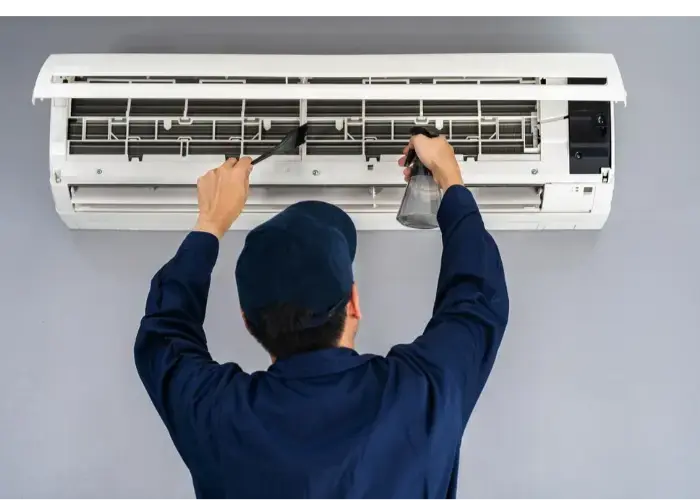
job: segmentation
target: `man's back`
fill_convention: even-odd
[[[277,359],[267,371],[247,374],[236,363],[218,364],[209,355],[203,325],[211,274],[218,255],[218,238],[206,232],[193,231],[185,239],[175,255],[154,277],[134,349],[137,369],[147,391],[193,477],[197,497],[334,497],[455,497],[460,443],[467,421],[492,369],[508,320],[509,303],[502,263],[496,244],[485,229],[473,195],[456,178],[445,191],[438,215],[444,245],[433,315],[422,334],[409,343],[395,346],[386,356],[360,355],[347,346],[317,349]]]
[[[339,348],[306,354],[275,364],[269,372],[235,375],[222,390],[228,394],[212,411],[208,442],[201,444],[209,460],[192,460],[195,486],[199,497],[333,498],[444,497],[449,487],[464,425],[461,404],[449,401],[424,373],[399,357],[361,356],[350,350]]]

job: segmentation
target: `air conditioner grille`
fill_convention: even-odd
[[[291,129],[303,121],[309,123],[309,133],[304,153],[308,155],[363,155],[369,159],[385,155],[399,155],[409,138],[410,129],[418,123],[428,123],[440,129],[454,147],[457,154],[472,157],[484,155],[513,155],[538,153],[537,132],[538,103],[534,101],[498,101],[310,100],[132,99],[72,99],[67,127],[68,153],[72,155],[126,155],[131,159],[151,155],[221,155],[232,156],[260,154],[277,142]]]

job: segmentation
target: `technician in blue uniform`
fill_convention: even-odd
[[[241,212],[247,198],[250,159],[230,160],[198,179],[199,217],[195,230],[188,234],[172,259],[154,276],[134,348],[137,370],[180,455],[191,472],[197,497],[455,498],[460,445],[465,426],[491,372],[508,320],[509,304],[503,267],[497,246],[485,227],[473,196],[464,185],[452,148],[444,139],[415,136],[410,144],[445,192],[438,216],[443,243],[442,259],[432,319],[412,343],[394,346],[386,356],[357,354],[353,345],[361,315],[359,295],[351,267],[356,251],[356,231],[348,215],[335,206],[319,202],[298,202],[249,233],[235,269],[240,306],[248,332],[269,352],[273,362],[267,371],[247,374],[235,363],[219,364],[210,357],[203,327],[212,270],[217,260],[220,240]]]

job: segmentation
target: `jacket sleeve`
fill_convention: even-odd
[[[451,186],[445,193],[438,214],[438,220],[442,236],[443,246],[441,266],[432,318],[421,335],[412,344],[396,346],[389,355],[400,357],[418,367],[442,388],[445,394],[459,397],[461,403],[466,398],[474,404],[484,386],[492,368],[507,324],[509,313],[509,302],[503,266],[497,245],[485,227],[472,193],[464,185]],[[472,408],[466,404],[465,411],[470,412]]]
[[[212,272],[218,256],[219,242],[215,235],[195,231],[188,234],[173,257],[153,277],[146,303],[145,314],[141,321],[134,347],[134,355],[137,371],[149,396],[186,462],[206,434],[206,421],[210,418],[218,387],[224,385],[240,368],[235,364],[220,365],[213,360],[209,352],[203,326]]]

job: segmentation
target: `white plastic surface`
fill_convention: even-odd
[[[315,55],[109,54],[61,54],[49,56],[39,73],[32,98],[188,98],[211,99],[233,98],[252,99],[417,99],[582,100],[625,101],[626,93],[614,56],[607,54],[463,54]],[[319,78],[436,78],[438,85],[395,83],[322,84],[300,83],[276,84],[240,83],[245,78],[277,77],[306,79]],[[606,78],[606,85],[522,85],[503,83],[486,86],[445,84],[444,79],[464,79],[485,77],[503,79],[514,78],[560,79],[564,83],[566,78]],[[198,83],[175,83],[175,77],[200,77]],[[75,82],[75,77],[103,78],[101,83]],[[109,83],[109,77],[117,79],[127,77],[136,78],[131,82]],[[227,78],[231,81],[212,81],[207,78]],[[165,78],[166,83],[155,83]]]

